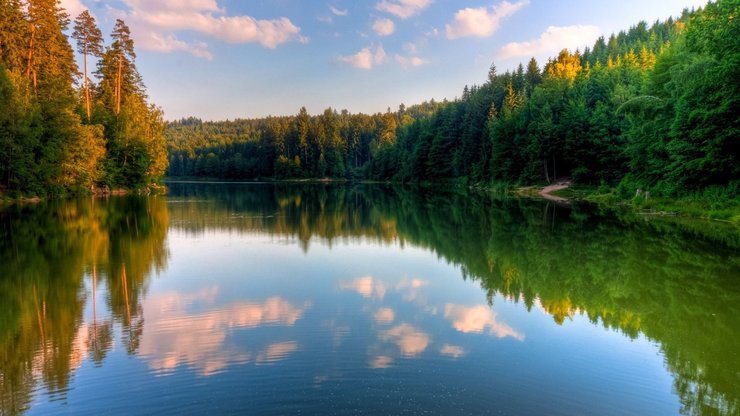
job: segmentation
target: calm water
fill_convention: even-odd
[[[373,186],[172,184],[168,197],[93,199],[10,208],[0,212],[0,414],[473,414],[623,415],[740,414],[740,236],[736,229],[708,223],[681,226],[663,221],[623,220],[599,214],[587,207],[563,208],[540,202],[472,195],[413,192]]]

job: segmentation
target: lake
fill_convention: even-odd
[[[8,207],[0,211],[0,415],[71,414],[355,414],[740,415],[740,234],[732,225],[615,215],[587,205],[559,206],[542,201],[500,197],[487,194],[403,189],[376,185],[200,184],[172,183],[168,196],[93,198]]]

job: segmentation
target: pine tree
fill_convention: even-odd
[[[117,18],[111,37],[113,40],[110,50],[113,59],[116,65],[115,86],[115,114],[121,113],[121,105],[124,93],[134,92],[128,89],[138,90],[139,77],[134,65],[134,61],[136,57],[134,50],[134,43],[130,36],[130,30],[123,20]],[[125,87],[128,91],[124,92]]]
[[[18,0],[0,0],[0,64],[11,70],[19,70],[22,68],[26,46],[25,40],[28,36],[28,25],[23,14],[22,3]]]
[[[526,72],[524,76],[527,87],[527,96],[529,97],[536,86],[540,84],[542,80],[542,75],[536,59],[534,57],[528,62]]]
[[[69,26],[69,18],[65,11],[60,7],[55,0],[29,0],[27,10],[28,20],[30,24],[30,32],[28,42],[26,77],[33,83],[35,91],[38,92],[39,85],[44,83],[52,89],[46,91],[52,94],[57,93],[67,93],[67,91],[57,91],[58,84],[51,88],[50,84],[58,81],[67,88],[71,89],[73,77],[78,72],[74,59],[73,51],[63,32]]]
[[[88,122],[91,120],[91,99],[87,66],[87,61],[88,55],[96,57],[101,57],[103,53],[102,34],[100,30],[97,26],[94,17],[85,9],[75,20],[73,36],[77,43],[77,50],[83,57],[83,62],[84,68],[83,72],[85,89],[86,107],[86,111]]]

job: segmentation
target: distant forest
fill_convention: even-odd
[[[134,44],[128,27],[123,20],[117,20],[110,36],[111,43],[107,46],[93,16],[86,10],[72,21],[56,0],[1,0],[0,5],[0,192],[12,197],[34,195],[39,196],[87,193],[101,187],[134,189],[145,187],[161,178],[167,167],[167,160],[162,111],[148,103],[143,81],[135,66]],[[71,40],[85,63],[81,72],[76,63]],[[64,34],[72,28],[71,39]]]
[[[740,21],[740,3],[734,0],[720,0],[695,11],[684,10],[680,17],[652,23],[641,22],[627,30],[601,38],[583,51],[563,50],[541,68],[535,59],[501,75],[493,64],[483,85],[465,86],[460,97],[452,101],[430,102],[371,115],[326,109],[323,114],[310,116],[303,107],[296,116],[212,122],[191,118],[169,123],[166,130],[169,159],[168,175],[233,179],[274,178],[334,178],[367,179],[408,183],[451,181],[467,185],[501,183],[531,184],[548,182],[567,176],[577,183],[615,187],[626,195],[641,187],[666,197],[701,192],[735,197],[740,189]]]

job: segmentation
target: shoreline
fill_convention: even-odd
[[[119,188],[98,187],[87,192],[81,192],[79,193],[71,192],[60,195],[42,197],[37,195],[28,196],[22,195],[15,197],[10,197],[0,191],[0,207],[14,204],[29,205],[33,205],[48,201],[89,196],[96,198],[105,198],[113,196],[142,195],[159,195],[166,194],[168,190],[165,184],[151,184],[145,187],[135,189]]]
[[[626,210],[645,217],[677,217],[722,222],[740,226],[740,203],[733,200],[713,201],[707,198],[691,197],[668,198],[637,195],[630,199],[620,198],[612,188],[604,189],[574,184],[566,177],[549,185],[512,186],[511,184],[464,184],[457,180],[426,182],[409,185],[430,189],[438,189],[443,185],[448,190],[452,188],[463,188],[471,191],[499,193],[511,196],[544,200],[568,208],[574,203],[583,202],[614,210]],[[37,204],[50,200],[81,196],[92,196],[98,198],[132,195],[159,195],[167,193],[167,184],[295,184],[365,184],[408,185],[396,182],[348,179],[344,178],[303,178],[285,179],[263,178],[248,180],[228,180],[213,178],[172,177],[163,179],[161,185],[153,184],[143,188],[133,189],[99,187],[87,194],[70,194],[52,197],[24,196],[12,198],[0,192],[0,207],[15,204]]]

